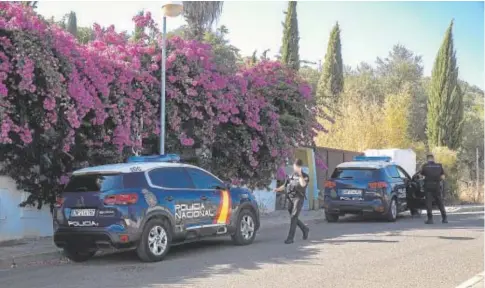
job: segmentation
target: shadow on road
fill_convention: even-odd
[[[345,218],[337,223],[328,224],[318,220],[310,224],[311,231],[309,241],[303,241],[299,239],[292,245],[285,245],[283,241],[287,232],[287,226],[263,230],[258,235],[255,242],[249,246],[234,246],[229,239],[206,240],[202,242],[173,247],[165,260],[159,263],[141,263],[133,252],[108,255],[94,259],[82,264],[76,264],[56,267],[65,279],[76,279],[79,288],[84,284],[94,288],[99,284],[89,284],[97,283],[97,279],[104,278],[104,284],[119,281],[130,287],[163,287],[169,284],[177,284],[183,287],[191,287],[191,283],[197,279],[215,277],[223,277],[228,274],[246,273],[245,271],[262,269],[264,265],[270,265],[292,263],[304,264],[310,263],[310,259],[320,252],[326,244],[333,245],[345,245],[349,243],[393,244],[400,241],[384,237],[394,236],[413,237],[435,237],[444,241],[454,240],[461,241],[475,239],[470,237],[453,237],[438,235],[443,233],[443,229],[463,229],[483,231],[484,220],[462,215],[450,215],[450,223],[446,225],[441,224],[425,225],[423,219],[400,218],[396,223],[388,223],[376,220],[363,220],[357,217]],[[436,236],[418,236],[402,234],[408,230],[436,230]],[[345,239],[345,237],[357,237],[360,239]],[[298,233],[297,238],[302,236]]]

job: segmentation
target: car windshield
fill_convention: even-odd
[[[369,179],[376,178],[377,173],[377,169],[370,169],[350,168],[337,168],[333,173],[331,177],[331,178],[336,179]]]
[[[122,174],[90,174],[88,175],[80,175],[72,177],[69,182],[66,186],[64,190],[66,192],[101,192],[115,189],[119,189],[123,188],[123,183]]]

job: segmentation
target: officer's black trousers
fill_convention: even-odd
[[[427,213],[428,219],[432,219],[433,218],[432,211],[432,202],[434,198],[441,213],[442,218],[446,220],[446,213],[445,208],[443,202],[440,185],[439,184],[429,184],[424,186],[426,194],[426,199]]]
[[[308,229],[304,223],[298,218],[301,211],[303,207],[304,199],[304,198],[297,197],[293,198],[294,197],[289,197],[289,201],[288,205],[289,204],[288,210],[291,218],[290,227],[287,239],[289,240],[293,240],[295,235],[297,225],[303,232],[304,232],[308,230]]]

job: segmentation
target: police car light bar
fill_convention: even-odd
[[[144,156],[132,156],[128,158],[127,163],[138,163],[157,162],[176,162],[176,163],[180,162],[180,156],[176,154],[166,154],[162,155]]]
[[[369,161],[378,161],[391,162],[392,158],[387,156],[355,156],[354,159],[354,161],[360,161],[364,162]]]

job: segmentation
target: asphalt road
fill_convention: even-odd
[[[222,239],[206,241],[174,248],[164,262],[147,264],[139,262],[132,252],[101,257],[82,264],[62,263],[21,268],[0,272],[0,287],[10,288],[85,287],[91,288],[104,287],[205,287],[210,288],[225,287],[261,287],[265,288],[304,287],[377,287],[409,288],[413,287],[452,288],[484,270],[483,257],[484,253],[483,212],[479,214],[461,214],[449,215],[450,224],[441,224],[439,216],[435,218],[436,223],[432,226],[423,224],[424,219],[400,218],[396,224],[350,217],[337,224],[328,224],[322,221],[310,223],[310,238],[306,241],[300,240],[301,234],[297,234],[298,239],[292,246],[283,243],[287,230],[287,225],[261,231],[252,246],[234,247],[229,240]]]

